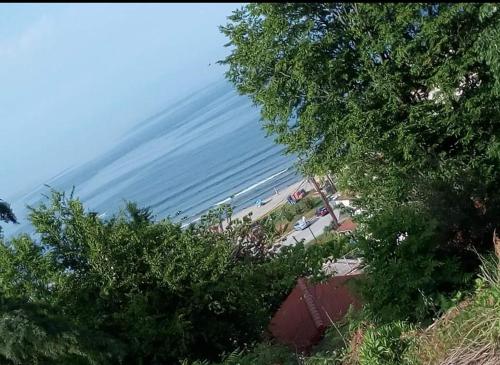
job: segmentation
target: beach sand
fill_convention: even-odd
[[[303,188],[307,193],[315,188],[307,179],[304,179],[278,191],[278,194],[274,194],[262,200],[262,204],[259,208],[254,204],[253,206],[249,207],[237,212],[232,215],[232,219],[240,219],[252,212],[252,222],[262,217],[276,208],[282,205],[287,203],[287,197],[297,191]],[[224,221],[222,224],[223,228],[225,228],[228,222]],[[186,227],[191,223],[185,223],[182,227]]]
[[[315,189],[310,182],[306,180],[302,180],[279,191],[278,190],[278,194],[274,194],[262,200],[263,205],[259,207],[254,205],[236,213],[231,217],[234,219],[240,219],[245,216],[252,212],[252,220],[254,221],[265,215],[276,208],[283,204],[287,203],[287,197],[297,191],[301,189],[308,191]]]

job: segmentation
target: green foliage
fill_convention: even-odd
[[[306,197],[302,200],[304,205],[308,210],[315,208],[318,204],[318,199],[315,199],[310,197]]]
[[[404,322],[394,322],[377,327],[371,327],[367,329],[363,336],[363,340],[359,350],[359,365],[411,365],[415,363],[408,358],[408,353],[415,342],[414,336],[408,333],[414,329]]]
[[[280,212],[279,213],[282,218],[288,222],[291,222],[295,216],[296,214],[292,205],[284,205],[284,206],[280,208]]]
[[[265,365],[278,363],[284,365],[298,365],[296,357],[287,347],[275,344],[260,343],[249,351],[229,354],[220,365]]]
[[[400,201],[416,197],[425,189],[415,189],[415,185],[436,179],[459,184],[464,173],[472,178],[483,198],[498,182],[498,158],[493,156],[498,146],[499,115],[498,98],[491,90],[499,82],[497,41],[500,17],[496,7],[489,4],[387,4],[381,5],[346,3],[301,3],[297,4],[250,4],[235,12],[221,31],[229,38],[230,54],[222,63],[229,67],[227,77],[241,93],[249,95],[262,109],[264,127],[291,151],[297,153],[306,161],[305,170],[322,172],[333,171],[338,177],[342,188],[362,193],[364,204],[369,206],[380,205],[381,200]],[[433,95],[439,88],[439,96]]]
[[[0,221],[2,221],[8,223],[17,223],[17,219],[10,206],[8,203],[0,199]],[[1,225],[0,228],[0,235],[2,231]]]
[[[481,275],[476,280],[475,292],[452,308],[434,323],[432,328],[420,334],[416,345],[411,351],[411,356],[423,364],[438,363],[472,363],[480,358],[484,363],[497,364],[499,359],[498,350],[500,343],[500,270],[499,259],[495,257],[482,258]]]
[[[300,215],[306,212],[306,207],[302,204],[296,204],[291,206],[295,214],[296,215]]]
[[[225,231],[211,231],[213,220],[184,230],[167,220],[153,223],[151,211],[129,203],[116,215],[107,220],[99,218],[96,212],[87,212],[79,200],[54,191],[49,201],[31,209],[30,218],[36,230],[37,241],[24,234],[0,245],[0,293],[3,297],[55,308],[67,318],[71,318],[72,328],[90,328],[115,342],[124,344],[125,352],[122,361],[146,364],[171,363],[181,359],[193,360],[203,358],[214,360],[224,351],[230,351],[258,339],[273,314],[300,276],[318,277],[322,262],[329,247],[309,251],[302,245],[284,248],[279,254],[269,254],[261,248],[262,240],[247,220],[234,220]],[[59,352],[37,326],[27,327],[27,331],[40,333],[40,339],[47,338],[47,346]],[[78,348],[80,336],[70,340]],[[67,351],[63,341],[59,351]],[[121,358],[110,354],[115,363]],[[221,215],[214,212],[216,224]],[[15,317],[14,321],[24,321],[24,317]],[[29,348],[31,342],[26,340],[25,347]]]
[[[400,207],[387,210],[374,217],[365,217],[364,228],[358,234],[358,243],[364,259],[366,278],[362,286],[362,292],[374,319],[385,321],[402,320],[421,321],[439,313],[437,301],[441,294],[449,295],[464,285],[468,276],[452,252],[445,254],[438,252],[437,243],[440,239],[440,232],[436,220],[429,216],[425,209],[414,207]]]
[[[310,243],[310,250],[321,250],[322,252],[330,254],[334,258],[355,258],[360,256],[360,250],[359,246],[350,236],[336,233],[328,232],[318,236],[318,242]]]
[[[350,335],[350,327],[352,318],[354,311],[352,307],[351,307],[345,318],[340,322],[338,322],[331,326],[327,329],[323,338],[319,344],[312,349],[312,353],[303,359],[303,365],[339,365],[343,363],[346,357]]]
[[[276,217],[277,219],[292,223],[295,218],[299,215],[301,215],[313,209],[321,204],[321,199],[312,197],[305,197],[297,203],[293,205],[286,204],[282,206],[275,211]]]
[[[286,347],[281,345],[264,342],[263,343],[259,343],[249,348],[242,350],[237,349],[230,353],[225,355],[220,363],[216,365],[267,365],[271,364],[292,365],[299,365],[297,357]],[[183,361],[181,365],[210,365],[209,361],[197,361],[190,363],[187,361]]]
[[[288,232],[296,221],[303,216],[309,217],[314,215],[314,211],[313,209],[321,203],[321,198],[307,197],[293,205],[286,204],[277,208],[262,218],[259,219],[254,225],[254,233],[258,233],[264,245],[269,247],[273,245],[279,237],[283,236],[287,232]]]
[[[260,108],[265,130],[303,162],[300,167],[307,174],[334,173],[339,189],[356,193],[355,205],[366,213],[366,238],[362,246],[368,266],[370,287],[365,292],[375,312],[386,320],[399,319],[420,320],[427,319],[449,305],[446,298],[458,289],[467,289],[466,280],[479,264],[469,250],[472,246],[483,252],[490,249],[491,233],[500,220],[500,74],[498,45],[500,41],[500,12],[497,4],[463,3],[449,4],[290,3],[249,4],[234,12],[221,30],[229,39],[230,54],[220,63],[228,66],[227,77],[241,93],[249,96]],[[403,232],[409,232],[409,238],[398,246],[396,239]],[[404,212],[418,207],[425,218]]]
[[[0,360],[2,364],[93,364],[106,364],[115,363],[124,357],[125,349],[123,345],[100,332],[76,325],[68,319],[54,313],[56,309],[38,305],[24,303],[19,301],[3,299],[0,308]]]

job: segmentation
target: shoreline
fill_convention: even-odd
[[[263,199],[262,198],[263,205],[258,208],[255,204],[236,213],[232,215],[232,219],[240,219],[252,212],[252,221],[259,219],[280,206],[287,203],[287,197],[297,191],[303,189],[307,192],[315,189],[307,179],[303,179],[279,191],[278,190],[278,194],[274,194]]]
[[[314,190],[314,186],[306,179],[302,179],[278,191],[278,194],[273,194],[262,199],[261,198],[263,204],[258,208],[255,203],[251,206],[235,212],[232,216],[232,220],[241,219],[251,213],[252,213],[252,221],[257,220],[277,208],[287,203],[287,197],[297,191],[303,189],[307,192]],[[183,223],[182,228],[186,227],[193,223],[195,223],[200,219],[199,217],[189,223]],[[224,229],[228,222],[224,221],[223,225]]]

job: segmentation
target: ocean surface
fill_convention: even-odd
[[[259,112],[247,97],[240,96],[227,81],[222,80],[204,88],[165,108],[155,115],[140,121],[104,154],[86,163],[62,172],[44,183],[55,189],[68,192],[75,186],[75,195],[83,201],[87,207],[108,218],[129,200],[151,208],[157,219],[170,216],[172,220],[187,223],[196,219],[207,210],[224,202],[231,203],[237,211],[254,204],[256,200],[271,195],[277,189],[290,185],[301,178],[293,169],[294,156],[284,156],[283,147],[274,143],[272,137],[266,138],[259,121]],[[3,225],[6,235],[32,231],[26,219],[26,205],[36,205],[50,189],[42,184],[14,198],[10,202],[20,221],[20,225]]]

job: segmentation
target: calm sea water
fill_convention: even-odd
[[[265,138],[265,133],[260,126],[258,109],[253,106],[248,98],[238,95],[227,81],[219,81],[166,108],[154,116],[142,121],[126,134],[123,139],[98,158],[60,174],[46,183],[56,189],[68,191],[75,185],[75,193],[89,208],[107,216],[112,214],[128,200],[137,201],[139,205],[151,207],[157,218],[171,216],[174,221],[186,217],[184,222],[192,221],[204,212],[222,202],[227,202],[232,195],[231,204],[238,210],[253,204],[258,199],[272,194],[275,188],[279,189],[301,179],[293,169],[294,156],[284,156],[282,146],[275,144],[271,138]],[[14,200],[12,204],[22,221],[20,226],[4,225],[7,234],[29,230],[25,218],[25,204],[36,204],[49,189],[44,186],[35,186],[31,192]]]

